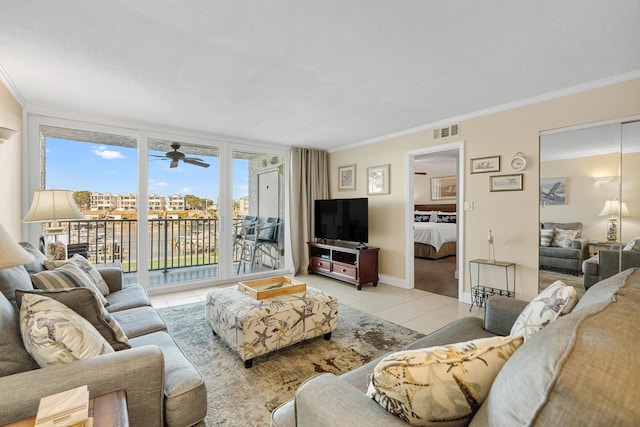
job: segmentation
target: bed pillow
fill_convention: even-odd
[[[457,214],[455,213],[438,212],[436,220],[436,222],[441,223],[456,223],[457,218]]]
[[[578,301],[578,295],[576,290],[572,286],[568,286],[558,279],[541,292],[525,307],[516,320],[511,330],[511,335],[520,335],[524,336],[525,340],[534,335],[545,326],[554,321],[561,315],[568,314],[574,308]]]
[[[31,275],[31,280],[35,288],[40,289],[57,289],[79,287],[85,287],[94,290],[96,294],[104,306],[108,306],[108,302],[104,296],[94,284],[87,274],[74,263],[68,262],[53,270],[49,270]]]
[[[126,335],[118,323],[105,308],[99,300],[94,291],[88,288],[64,288],[66,289],[40,290],[16,291],[16,300],[19,308],[25,294],[33,294],[48,297],[65,305],[91,323],[91,324],[107,341],[115,351],[131,348]]]
[[[466,426],[485,399],[497,374],[505,363],[523,342],[523,337],[492,337],[443,346],[397,352],[385,357],[376,365],[366,394],[387,410],[411,425],[424,426]]]
[[[541,229],[540,232],[540,246],[543,247],[547,247],[551,246],[552,241],[555,234],[555,229]]]
[[[22,299],[22,303],[20,311],[20,327],[24,345],[27,351],[41,367],[73,362],[79,360],[114,352],[108,343],[88,321],[64,305],[50,298],[41,295],[25,294]]]
[[[554,236],[552,241],[551,246],[565,248],[570,248],[571,244],[578,236],[579,230],[568,230],[556,228]]]
[[[53,270],[67,263],[75,263],[80,269],[86,273],[93,283],[104,296],[109,295],[110,291],[107,284],[99,272],[86,258],[79,254],[75,254],[69,260],[55,261],[45,261],[44,264],[47,270]]]
[[[414,216],[414,222],[432,222],[431,219],[432,216],[431,213],[415,213]]]

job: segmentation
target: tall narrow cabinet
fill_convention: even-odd
[[[310,274],[318,274],[330,277],[356,285],[358,290],[362,290],[362,285],[368,283],[372,283],[374,287],[378,284],[378,256],[379,248],[370,247],[359,249],[357,244],[337,241],[327,241],[322,243],[314,242],[307,242],[308,246],[310,263],[308,270]]]

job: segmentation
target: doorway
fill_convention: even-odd
[[[407,194],[414,196],[407,198],[406,237],[407,269],[406,274],[408,287],[425,290],[461,300],[462,295],[463,247],[463,216],[460,209],[464,186],[463,174],[464,146],[462,141],[406,152]]]

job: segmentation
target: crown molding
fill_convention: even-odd
[[[639,78],[640,78],[640,70],[610,77],[574,86],[564,89],[513,102],[500,105],[458,116],[456,116],[385,135],[378,137],[346,145],[329,151],[330,153],[365,145],[439,127],[492,114],[542,102],[570,95],[577,94]]]
[[[0,81],[6,86],[9,91],[14,97],[23,109],[27,103],[25,99],[17,88],[12,81],[2,66],[0,64]]]

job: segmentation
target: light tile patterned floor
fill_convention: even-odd
[[[389,321],[426,334],[430,333],[461,317],[472,316],[483,317],[484,309],[474,307],[470,312],[468,304],[461,303],[452,298],[415,289],[407,290],[381,283],[376,287],[365,284],[360,292],[354,285],[317,275],[300,275],[295,278],[304,281],[310,286],[323,290],[337,297],[339,302]],[[222,286],[207,288],[202,288],[195,290],[183,291],[151,296],[152,305],[157,308],[191,303],[205,300],[206,294],[211,290]]]

